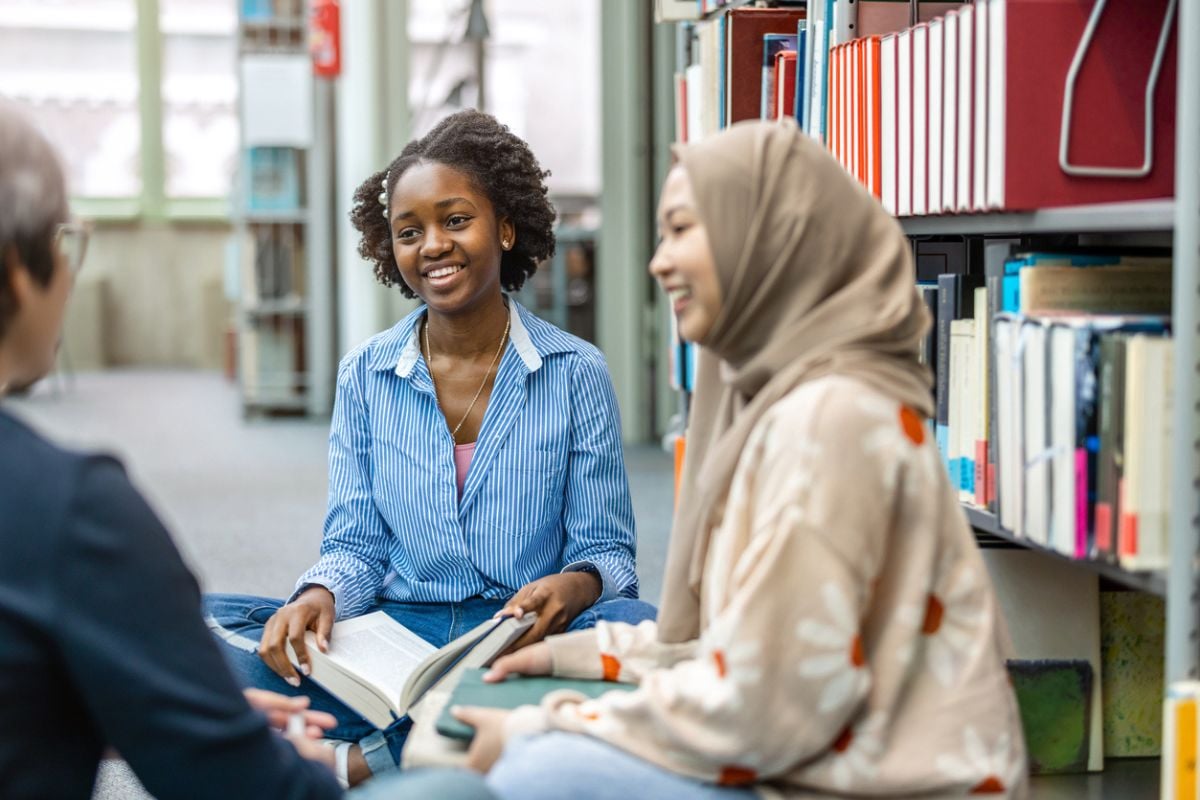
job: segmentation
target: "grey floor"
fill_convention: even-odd
[[[215,372],[112,371],[44,381],[26,398],[5,400],[5,407],[54,440],[79,448],[100,449],[118,455],[174,535],[176,542],[206,591],[237,592],[279,596],[289,594],[297,576],[316,559],[326,499],[327,420],[284,418],[244,418],[235,388]],[[657,603],[670,520],[673,463],[660,449],[646,446],[627,449],[626,456],[639,534],[638,565],[643,597]],[[94,800],[142,800],[147,797],[123,762],[109,762],[102,765]]]

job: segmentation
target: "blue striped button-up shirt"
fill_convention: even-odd
[[[510,299],[510,342],[501,359],[461,499],[458,495],[451,434],[440,410],[417,334],[426,309],[419,309],[349,353],[340,363],[330,438],[330,489],[320,561],[300,578],[296,586],[323,585],[334,594],[339,619],[360,614],[378,598],[414,602],[453,602],[476,596],[504,599],[529,582],[553,572],[595,567],[603,582],[602,600],[637,596],[634,522],[622,452],[618,408],[604,358],[596,348],[542,320]]]

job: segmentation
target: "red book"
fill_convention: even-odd
[[[1160,73],[1150,98],[1153,123],[1151,168],[1146,176],[1130,178],[1071,175],[1059,166],[1059,146],[1068,71],[1096,0],[991,0],[975,6],[975,14],[986,13],[988,37],[987,148],[986,195],[988,208],[1017,210],[1173,196],[1174,183],[1176,70],[1176,20],[1170,20]],[[1068,111],[1070,115],[1068,161],[1078,166],[1141,167],[1146,139],[1144,121],[1147,90],[1169,0],[1140,0],[1107,4],[1080,67]]]
[[[729,11],[726,20],[726,125],[740,121],[759,118],[762,95],[763,59],[763,37],[767,34],[795,34],[800,20],[805,19],[805,9],[780,9],[741,7]]]
[[[771,112],[771,119],[777,119],[788,116],[795,117],[795,95],[796,67],[798,55],[796,51],[782,51],[775,56],[774,75],[775,95],[772,99]]]

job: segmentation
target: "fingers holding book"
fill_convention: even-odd
[[[538,642],[496,660],[483,678],[484,682],[493,683],[504,681],[509,675],[525,675],[530,676],[549,675],[552,671],[552,656],[550,648],[545,642]]]
[[[311,675],[311,662],[305,640],[305,631],[311,630],[316,634],[317,645],[324,653],[328,648],[328,642],[335,615],[335,605],[333,596],[325,587],[313,586],[304,591],[297,599],[279,609],[265,625],[258,652],[264,663],[293,687],[300,687],[300,673]],[[299,666],[299,674],[288,657],[287,648],[289,644],[295,652]]]

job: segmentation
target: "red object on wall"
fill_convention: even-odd
[[[313,61],[314,75],[330,78],[339,76],[341,69],[340,22],[340,8],[338,0],[313,0],[311,11],[310,28],[310,50]]]

